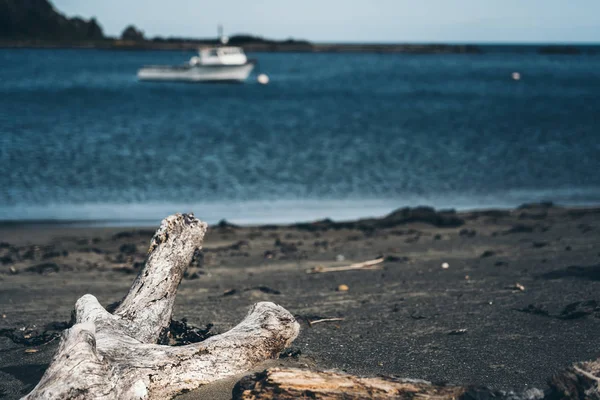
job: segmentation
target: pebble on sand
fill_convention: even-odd
[[[342,284],[338,286],[337,291],[344,292],[345,292],[349,290],[349,287],[347,285],[343,284]]]
[[[444,264],[443,262],[441,266],[442,268],[443,269],[449,269],[449,267],[450,267],[448,263],[444,262]]]

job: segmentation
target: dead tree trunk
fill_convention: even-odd
[[[165,219],[151,241],[147,263],[134,282],[128,294],[114,314],[107,312],[92,295],[85,295],[77,301],[75,308],[76,324],[64,332],[57,352],[41,381],[25,399],[168,399],[184,391],[193,389],[216,380],[244,372],[265,359],[275,357],[297,337],[300,327],[288,310],[272,303],[262,302],[254,305],[244,320],[230,331],[199,343],[178,347],[157,345],[160,334],[168,327],[178,286],[195,250],[201,248],[207,225],[190,215],[178,214]]]

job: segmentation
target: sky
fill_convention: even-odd
[[[57,9],[69,16],[96,17],[108,35],[118,36],[128,24],[134,24],[149,36],[215,37],[218,23],[224,24],[225,34],[246,33],[276,39],[296,38],[319,42],[380,42],[539,43],[600,43],[600,0],[292,0],[64,0],[51,0]]]

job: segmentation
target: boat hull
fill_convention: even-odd
[[[249,62],[242,65],[202,65],[177,67],[163,66],[150,66],[142,68],[138,72],[138,79],[144,81],[174,81],[197,82],[242,82],[246,80],[255,66],[254,62]]]

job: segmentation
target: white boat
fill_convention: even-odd
[[[180,66],[145,66],[138,71],[138,79],[142,80],[159,81],[213,82],[242,82],[246,80],[255,66],[255,61],[247,58],[242,48],[231,46],[220,46],[216,47],[209,47],[200,49],[198,55],[191,58],[189,62]]]

